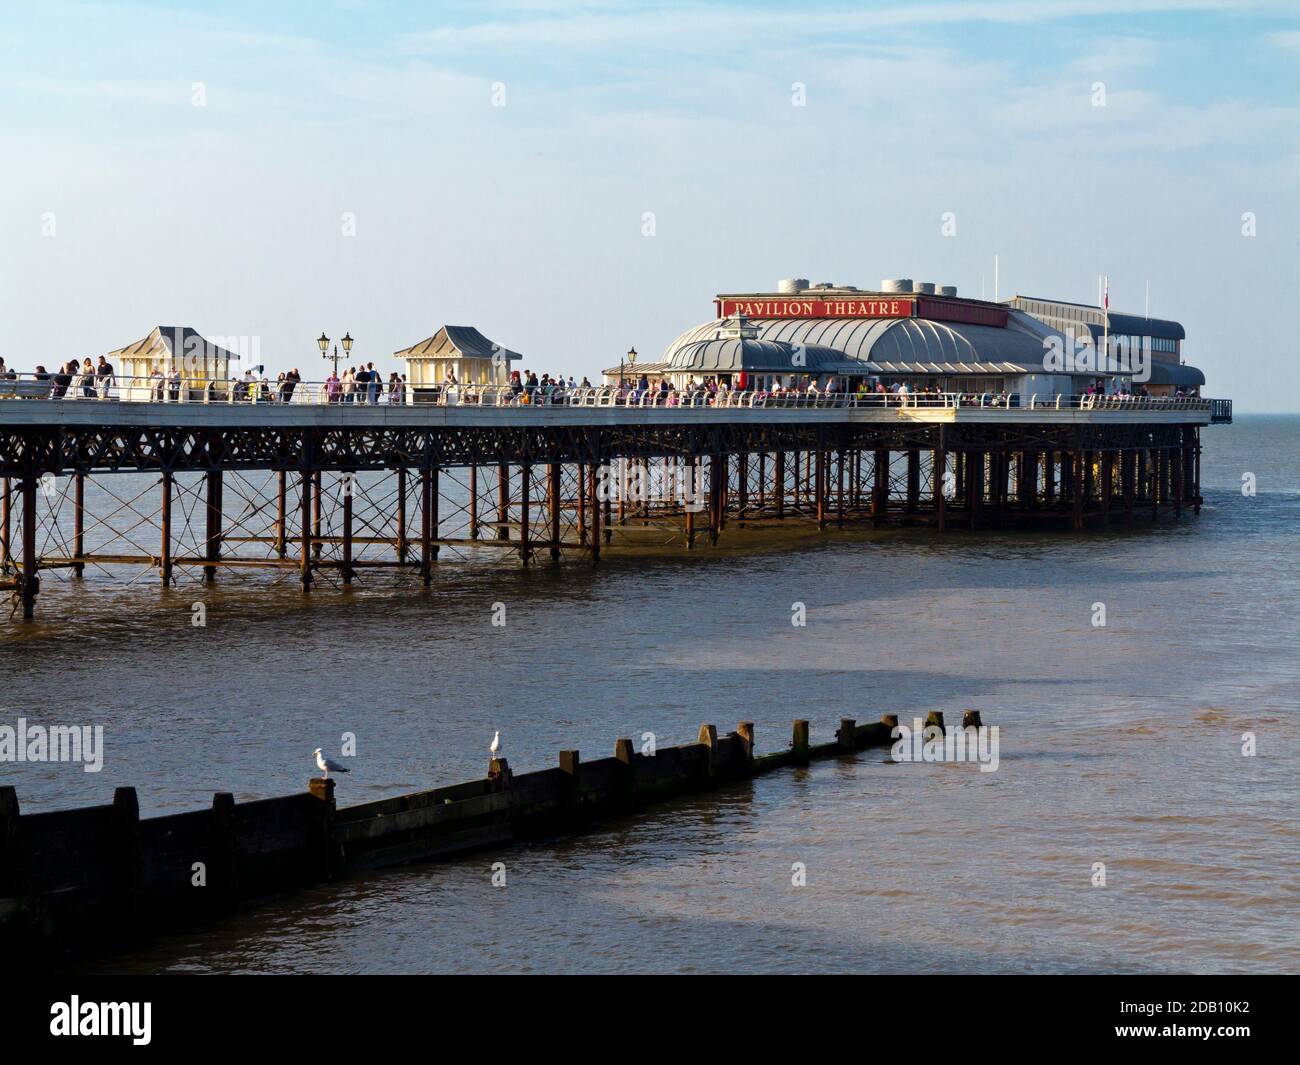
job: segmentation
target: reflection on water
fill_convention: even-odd
[[[97,966],[107,971],[575,971],[1294,970],[1300,961],[1296,887],[1297,589],[1300,419],[1254,418],[1206,435],[1206,512],[1177,526],[1077,535],[842,533],[736,553],[708,551],[519,570],[513,563],[441,564],[431,593],[386,574],[304,596],[267,576],[172,588],[48,582],[34,626],[0,625],[3,717],[105,725],[105,770],[90,775],[73,766],[0,765],[28,810],[106,801],[117,783],[137,786],[145,814],[205,806],[215,789],[250,798],[298,790],[314,772],[310,752],[355,731],[359,755],[339,791],[344,804],[481,774],[493,729],[501,728],[515,771],[552,766],[561,747],[606,755],[617,737],[654,731],[662,744],[692,739],[700,723],[756,720],[759,750],[784,748],[793,717],[812,718],[815,739],[828,739],[840,717],[976,708],[1001,729],[1001,768],[887,764],[881,752],[762,778],[716,797],[682,800],[575,838],[331,884]],[[492,888],[487,867],[506,860],[509,886]],[[1260,495],[1240,496],[1240,472],[1256,472]],[[1241,734],[1257,733],[1260,756],[1241,757]],[[207,628],[190,626],[191,602],[207,604]],[[790,886],[794,861],[807,863],[808,887]],[[807,628],[789,624],[794,601],[807,604]],[[1093,863],[1106,863],[1107,887],[1090,886]],[[506,603],[507,627],[491,626],[492,603]],[[1094,602],[1106,603],[1107,627],[1091,627]]]

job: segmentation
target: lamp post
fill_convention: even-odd
[[[338,364],[339,358],[338,347],[336,344],[331,355],[329,351],[330,339],[323,332],[317,340],[323,359],[332,360],[334,376],[338,377]],[[354,341],[348,332],[341,340],[345,357],[350,355]]]
[[[629,349],[626,355],[626,360],[634,370],[636,359],[638,354],[634,346]],[[620,387],[625,386],[624,369],[624,361],[621,356],[620,363]]]

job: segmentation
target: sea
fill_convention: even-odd
[[[895,762],[884,749],[791,769],[597,824],[588,833],[332,882],[84,966],[93,973],[559,973],[1298,972],[1300,964],[1300,416],[1238,415],[1234,425],[1203,430],[1203,511],[1136,527],[1034,533],[864,529],[733,535],[690,552],[655,544],[653,531],[594,565],[580,557],[528,567],[490,550],[443,548],[430,590],[392,572],[364,571],[351,589],[325,579],[305,597],[291,572],[224,571],[207,587],[188,566],[166,590],[150,568],[45,573],[33,624],[0,617],[0,722],[103,726],[103,768],[88,774],[79,764],[0,763],[26,812],[109,802],[116,785],[136,787],[143,815],[205,808],[217,790],[248,800],[301,791],[317,772],[311,752],[356,738],[350,773],[337,779],[341,805],[482,776],[496,730],[515,773],[554,766],[561,748],[605,757],[619,737],[689,743],[702,723],[755,722],[758,753],[786,748],[794,718],[811,720],[814,743],[830,739],[840,720],[976,711],[999,732],[999,766]],[[119,552],[156,551],[149,478],[125,475],[92,481],[87,503],[127,533]],[[179,489],[178,534],[191,539],[202,519],[196,485]],[[108,524],[86,530],[100,544]]]

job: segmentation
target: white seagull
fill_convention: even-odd
[[[500,736],[499,730],[495,731],[493,739],[489,749],[493,757],[497,755],[501,747]]]
[[[317,748],[313,752],[316,758],[316,763],[327,778],[331,770],[345,773],[350,771],[348,768],[324,756],[321,748]]]

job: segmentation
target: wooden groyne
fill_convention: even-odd
[[[577,750],[561,751],[555,768],[514,775],[505,759],[492,759],[486,778],[352,806],[336,806],[333,778],[312,778],[306,792],[236,804],[231,793],[216,793],[209,809],[141,819],[134,787],[117,788],[111,804],[63,811],[22,814],[14,787],[0,786],[0,944],[33,959],[126,948],[152,935],[188,927],[253,904],[258,899],[369,870],[580,832],[600,817],[628,814],[666,798],[705,791],[778,769],[890,744],[897,716],[887,715],[865,726],[843,718],[832,742],[810,745],[808,721],[795,721],[789,750],[755,756],[753,723],[744,722],[722,737],[711,723],[701,726],[697,741],[642,754],[626,738],[617,740],[614,756],[584,762]],[[966,724],[979,724],[978,715],[968,711]]]

